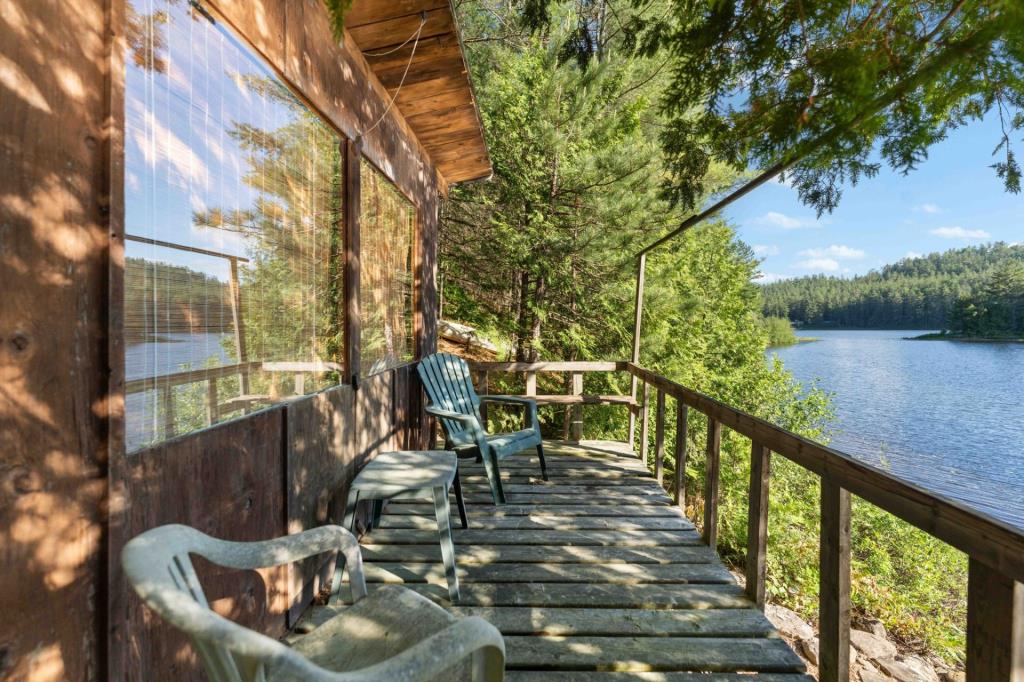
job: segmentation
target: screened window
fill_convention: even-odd
[[[342,209],[340,137],[301,102],[233,36],[181,0],[131,0],[128,7],[125,123],[125,306],[126,444],[129,451],[338,382],[342,334],[340,310],[342,252],[338,224]],[[398,355],[406,353],[405,331],[399,331]],[[367,273],[376,273],[370,256]]]
[[[362,375],[373,374],[412,360],[414,356],[413,328],[414,300],[414,257],[415,207],[376,169],[363,159],[361,166],[360,246],[360,309],[361,313],[360,360]]]

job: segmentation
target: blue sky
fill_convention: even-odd
[[[777,182],[769,183],[727,209],[724,214],[763,261],[761,282],[821,273],[847,277],[863,273],[914,254],[922,254],[993,241],[1024,242],[1024,195],[1007,194],[991,166],[997,159],[990,154],[999,140],[999,122],[993,115],[958,130],[930,150],[929,159],[907,176],[884,168],[876,177],[863,180],[855,187],[845,186],[839,208],[817,220],[814,210],[800,204],[794,189]],[[1018,155],[1024,153],[1024,142],[1018,142]]]

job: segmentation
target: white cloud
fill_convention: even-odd
[[[916,207],[918,211],[929,214],[938,214],[943,212],[943,209],[937,205],[933,203],[923,203]]]
[[[767,272],[758,272],[753,278],[754,281],[761,284],[765,284],[779,281],[788,278],[784,275]]]
[[[785,230],[792,230],[819,227],[819,222],[797,218],[782,213],[771,211],[757,218],[752,221],[754,225],[779,228]]]
[[[862,259],[866,255],[865,251],[842,245],[831,245],[825,248],[817,248],[807,249],[799,252],[799,255],[809,258],[816,259],[830,258],[835,259]]]
[[[836,272],[840,270],[841,266],[837,260],[830,258],[809,258],[809,259],[795,263],[793,267],[804,270],[823,272]]]
[[[754,245],[752,248],[755,255],[760,256],[768,256],[779,255],[780,251],[779,247],[776,245]]]
[[[924,254],[917,252],[913,251],[909,251],[905,254],[904,258],[910,259],[923,258]]]
[[[960,226],[952,226],[948,227],[941,227],[930,231],[931,234],[940,237],[950,239],[979,240],[987,239],[991,236],[988,232],[978,229],[974,230],[966,229]]]

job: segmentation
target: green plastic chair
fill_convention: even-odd
[[[447,448],[461,452],[472,452],[482,460],[495,504],[506,503],[498,462],[502,459],[534,446],[538,454],[543,480],[548,480],[537,411],[536,401],[518,396],[492,395],[479,396],[474,389],[468,364],[461,358],[447,353],[436,353],[425,358],[416,366],[429,400],[426,412],[440,418],[445,434]],[[525,409],[525,428],[511,433],[487,434],[480,411],[482,401],[520,405]]]
[[[273,540],[258,542],[231,542],[215,539],[185,525],[166,525],[146,531],[125,544],[120,560],[130,583],[148,607],[190,638],[211,680],[215,682],[265,682],[269,680],[298,680],[322,682],[430,681],[468,679],[480,682],[503,681],[505,651],[502,636],[495,627],[480,617],[457,618],[425,597],[398,585],[384,585],[367,594],[359,546],[354,536],[339,526],[325,526]],[[347,565],[353,603],[303,636],[291,647],[216,614],[209,607],[189,555],[196,554],[224,567],[249,570],[292,563],[314,555],[339,552],[331,605],[339,605],[341,569]]]

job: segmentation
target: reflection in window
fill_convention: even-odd
[[[234,37],[189,7],[185,0],[133,0],[129,3],[125,117],[126,209],[125,313],[126,443],[129,451],[338,382],[341,330],[339,318],[340,270],[341,161],[338,135],[304,105]]]
[[[361,374],[368,375],[411,361],[414,357],[413,330],[414,283],[413,273],[415,217],[415,207],[377,170],[364,160],[361,165],[360,246],[360,296],[361,330],[360,338]]]

